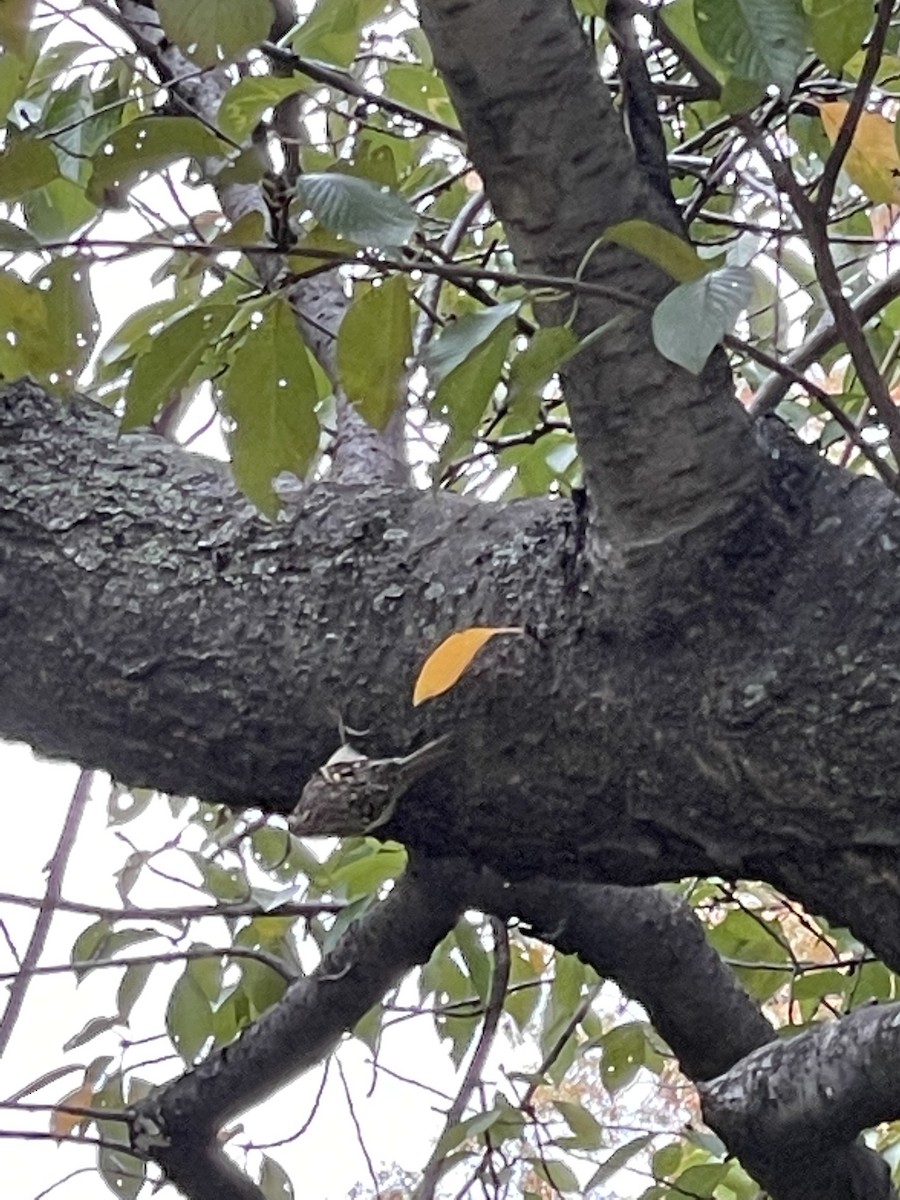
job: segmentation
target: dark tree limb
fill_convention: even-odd
[[[329,1055],[341,1037],[412,968],[425,962],[439,941],[451,930],[464,908],[467,864],[446,860],[413,863],[388,897],[351,924],[312,974],[294,983],[279,1002],[243,1033],[238,1041],[213,1054],[183,1076],[158,1089],[127,1112],[134,1150],[157,1163],[173,1183],[193,1200],[256,1200],[260,1193],[224,1155],[215,1134],[230,1119]]]
[[[724,544],[692,585],[665,596],[648,629],[624,622],[607,578],[581,555],[579,516],[567,503],[536,500],[501,506],[389,488],[307,487],[287,519],[270,525],[236,494],[223,469],[146,434],[117,436],[115,419],[101,407],[76,399],[61,408],[37,387],[22,384],[0,393],[0,731],[53,755],[108,769],[122,781],[285,814],[294,808],[303,785],[339,744],[335,713],[371,734],[360,747],[375,758],[403,754],[453,729],[455,758],[402,799],[385,832],[428,855],[455,854],[492,865],[506,876],[550,875],[636,885],[700,873],[769,879],[856,935],[889,961],[900,962],[900,883],[895,867],[900,825],[896,780],[900,765],[900,618],[894,596],[900,508],[881,485],[827,468],[773,424],[763,441],[772,476],[741,542]],[[476,624],[528,626],[528,635],[495,640],[447,695],[412,710],[411,688],[424,657],[452,630]]]
[[[774,1030],[705,937],[703,926],[685,903],[664,890],[568,885],[546,880],[504,885],[486,876],[478,903],[506,916],[515,915],[529,923],[535,935],[568,953],[575,953],[644,1006],[655,1028],[672,1048],[685,1074],[700,1086],[705,1118],[747,1170],[778,1200],[891,1200],[895,1195],[884,1160],[855,1139],[863,1129],[897,1115],[900,1093],[892,1065],[900,1054],[900,1006],[863,1012],[871,1019],[857,1023],[852,1016],[785,1043],[778,1040]],[[858,1024],[866,1030],[865,1039],[857,1035]]]
[[[896,1067],[900,1054],[900,1005],[864,1007],[835,1021],[816,1026],[787,1041],[776,1041],[755,1051],[719,1077],[700,1087],[704,1117],[766,1189],[781,1200],[807,1200],[834,1196],[836,1200],[877,1200],[894,1195],[887,1164],[870,1154],[857,1153],[841,1162],[834,1147],[851,1142],[861,1131],[882,1121],[900,1119],[900,1085]]]
[[[648,313],[672,286],[671,279],[644,258],[610,243],[598,244],[604,228],[637,217],[679,233],[677,216],[640,173],[618,115],[567,0],[421,0],[421,19],[489,196],[506,229],[520,269],[583,276],[590,281],[627,286],[633,297],[632,311],[599,299],[578,303],[574,327],[585,335],[615,320],[615,326],[568,364],[564,382],[588,486],[605,532],[624,558],[655,559],[659,543],[705,528],[686,552],[700,559],[717,526],[757,485],[760,469],[743,412],[722,391],[710,398],[704,383],[671,364],[654,351]],[[542,320],[558,324],[573,315],[568,303],[542,305]]]
[[[562,883],[546,879],[505,884],[487,875],[478,894],[478,905],[508,917],[516,916],[531,928],[526,931],[566,953],[575,953],[603,976],[613,979],[626,994],[642,1003],[656,1029],[674,1051],[686,1076],[696,1081],[710,1079],[774,1037],[773,1028],[707,939],[701,923],[683,901],[661,888],[634,888]]]
[[[853,1140],[861,1129],[895,1113],[900,1095],[887,1063],[895,1060],[896,1010],[866,1010],[785,1044],[774,1040],[774,1031],[705,938],[701,925],[683,902],[661,890],[562,884],[544,879],[511,885],[460,860],[416,861],[388,898],[351,925],[313,974],[291,986],[283,999],[237,1040],[128,1111],[134,1150],[154,1161],[191,1200],[259,1200],[256,1188],[225,1156],[215,1136],[221,1125],[330,1053],[340,1037],[412,967],[423,962],[466,907],[477,906],[506,918],[527,920],[534,935],[580,957],[641,1002],[691,1078],[700,1082],[706,1119],[777,1200],[892,1200],[884,1161]],[[817,1191],[806,1188],[814,1177]]]

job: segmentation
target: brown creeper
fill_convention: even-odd
[[[298,803],[288,819],[289,829],[299,836],[364,836],[384,824],[391,818],[400,799],[420,776],[449,757],[450,735],[445,735],[427,743],[408,756],[377,759],[369,758],[345,742],[305,784]]]

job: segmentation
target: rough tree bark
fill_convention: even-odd
[[[311,980],[299,982],[255,1030],[131,1114],[136,1148],[163,1164],[189,1196],[258,1196],[215,1147],[213,1132],[225,1118],[324,1052],[400,971],[423,959],[466,903],[525,917],[559,944],[583,954],[645,1001],[695,1079],[726,1075],[705,1089],[708,1116],[778,1198],[890,1196],[881,1163],[852,1144],[864,1121],[900,1112],[886,1088],[878,1112],[856,1113],[848,1085],[838,1121],[817,1120],[812,1102],[834,1083],[814,1070],[824,1037],[796,1051],[811,1096],[783,1100],[772,1083],[773,1120],[762,1140],[749,1121],[761,1062],[774,1080],[782,1057],[763,1020],[731,982],[693,998],[686,982],[706,951],[685,911],[667,911],[658,891],[629,894],[636,937],[616,940],[597,912],[620,913],[609,885],[648,885],[693,874],[764,878],[852,931],[894,967],[900,967],[899,796],[900,607],[896,588],[900,505],[880,483],[825,466],[770,420],[752,427],[730,394],[667,363],[652,349],[647,312],[669,286],[659,271],[624,249],[594,244],[605,226],[636,215],[669,225],[670,213],[642,179],[567,0],[422,0],[422,19],[487,189],[523,269],[573,275],[591,252],[584,276],[610,292],[579,303],[578,330],[584,334],[618,315],[620,323],[571,363],[564,382],[586,474],[587,509],[560,500],[491,505],[379,483],[309,485],[283,521],[270,525],[238,496],[223,469],[144,433],[119,437],[112,416],[87,400],[61,405],[27,382],[0,395],[0,732],[134,783],[283,814],[337,743],[334,712],[369,732],[371,754],[398,754],[452,729],[456,754],[446,770],[413,787],[384,831],[408,845],[417,866],[384,907],[368,915]],[[425,654],[452,629],[475,624],[526,625],[526,636],[494,641],[457,688],[418,711],[409,705],[413,677]],[[829,1034],[864,1074],[873,1046],[894,1048],[889,1011]],[[660,921],[673,921],[684,957],[667,965],[667,994],[654,993]],[[808,1114],[818,1170],[799,1177],[791,1155]],[[696,1040],[699,1013],[724,1031],[715,1057]],[[682,1003],[670,985],[684,966]],[[313,1038],[310,1011],[324,1023]]]

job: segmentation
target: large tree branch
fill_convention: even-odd
[[[641,176],[615,110],[567,0],[421,0],[421,18],[468,140],[469,148],[522,269],[573,275],[621,288],[624,281],[635,300],[631,312],[601,299],[580,302],[574,325],[584,335],[616,318],[618,323],[565,369],[566,395],[584,464],[587,482],[606,531],[623,554],[639,549],[642,558],[659,543],[703,526],[730,512],[757,483],[759,468],[744,416],[726,394],[710,395],[703,383],[662,358],[653,348],[648,312],[673,285],[665,274],[640,256],[598,239],[607,227],[637,216],[672,230],[677,225],[668,206]],[[542,319],[557,323],[572,315],[566,304],[546,304]],[[692,544],[700,558],[704,538]]]
[[[895,1061],[897,1013],[878,1023],[880,1041],[870,1032],[863,1054],[857,1052],[856,1023],[836,1022],[816,1031],[817,1041],[783,1043],[709,942],[699,921],[684,903],[664,890],[564,885],[544,879],[505,887],[492,877],[483,877],[477,903],[491,911],[527,920],[536,935],[563,951],[575,953],[644,1006],[654,1025],[673,1050],[687,1076],[700,1084],[706,1119],[751,1174],[778,1200],[888,1200],[895,1195],[884,1160],[855,1140],[860,1131],[897,1113],[898,1093],[892,1072],[872,1077],[878,1066]]]
[[[243,1033],[238,1041],[213,1054],[189,1072],[157,1090],[129,1110],[128,1121],[134,1148],[160,1164],[169,1179],[194,1200],[258,1200],[259,1193],[223,1154],[215,1133],[229,1120],[325,1057],[366,1012],[413,967],[425,962],[438,942],[453,928],[464,906],[464,885],[470,876],[463,863],[446,860],[413,864],[387,898],[352,924],[312,974],[294,983],[279,1002]]]
[[[114,417],[78,399],[62,408],[34,386],[20,385],[0,394],[0,730],[47,753],[106,768],[124,781],[282,813],[294,807],[304,783],[338,743],[336,715],[373,733],[362,748],[376,757],[402,753],[453,728],[454,759],[403,798],[387,831],[428,854],[466,854],[512,876],[541,873],[634,884],[700,873],[769,878],[836,922],[848,923],[876,951],[900,963],[900,889],[890,865],[900,839],[896,778],[900,765],[900,617],[893,595],[900,510],[882,486],[824,467],[788,437],[768,437],[773,479],[757,499],[762,516],[741,545],[710,555],[703,576],[664,603],[650,628],[623,625],[605,578],[582,559],[578,515],[565,503],[536,501],[490,506],[447,495],[320,485],[304,489],[289,519],[270,526],[236,495],[225,470],[148,435],[117,436]],[[417,711],[409,707],[413,680],[424,658],[450,630],[476,624],[530,626],[527,636],[494,640],[457,687]]]
[[[751,1170],[758,1181],[781,1200],[808,1200],[834,1196],[836,1200],[873,1200],[894,1195],[886,1162],[873,1172],[872,1154],[838,1161],[834,1147],[850,1142],[863,1130],[880,1122],[900,1118],[900,1089],[895,1068],[900,1050],[900,1005],[861,1008],[836,1022],[817,1025],[788,1041],[775,1042],[759,1048],[720,1077],[700,1087],[704,1117]]]
[[[283,999],[238,1040],[129,1110],[129,1123],[135,1148],[152,1158],[192,1200],[258,1200],[258,1191],[223,1153],[214,1136],[224,1123],[330,1053],[340,1037],[408,970],[424,960],[466,907],[474,905],[504,917],[525,919],[536,934],[566,952],[575,952],[641,1002],[691,1078],[714,1081],[701,1088],[707,1119],[777,1200],[805,1200],[812,1156],[817,1200],[874,1200],[893,1196],[884,1161],[853,1140],[859,1130],[894,1112],[897,1088],[875,1069],[894,1047],[896,1018],[864,1023],[863,1053],[852,1054],[857,1023],[851,1018],[786,1045],[774,1041],[774,1031],[706,940],[701,925],[683,902],[660,890],[568,885],[544,879],[510,886],[492,873],[475,874],[464,861],[417,862],[386,900],[352,925],[312,975],[293,984]],[[796,1079],[809,1080],[799,1101]],[[829,1043],[820,1055],[810,1053],[824,1039]],[[764,1084],[770,1069],[775,1080],[770,1092]],[[741,1102],[746,1081],[749,1101]]]

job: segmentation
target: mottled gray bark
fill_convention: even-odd
[[[33,386],[6,390],[0,412],[0,729],[51,754],[106,768],[123,780],[274,811],[290,810],[305,780],[338,744],[336,714],[371,733],[363,748],[376,756],[403,752],[450,729],[457,735],[454,761],[403,799],[389,830],[426,854],[464,854],[514,876],[542,873],[633,885],[698,873],[768,878],[855,932],[893,963],[900,962],[900,890],[897,883],[900,615],[893,599],[900,509],[881,484],[841,474],[780,435],[767,441],[768,484],[746,503],[740,533],[714,549],[691,584],[630,616],[621,614],[618,591],[581,551],[579,516],[565,501],[532,501],[500,506],[400,490],[311,485],[286,521],[270,526],[235,493],[223,470],[146,434],[118,437],[112,416],[83,401],[60,407]],[[413,711],[412,681],[426,654],[453,629],[475,624],[528,625],[527,635],[494,640],[455,689]]]
[[[542,319],[559,324],[574,315],[575,330],[585,336],[614,319],[619,323],[565,368],[566,395],[597,516],[622,560],[658,561],[661,542],[694,531],[697,557],[717,535],[716,527],[759,479],[760,467],[745,416],[724,392],[722,372],[710,371],[717,380],[716,391],[654,352],[649,315],[674,282],[642,256],[600,239],[607,227],[637,217],[681,233],[670,208],[642,175],[569,0],[419,0],[422,23],[466,134],[468,149],[507,232],[520,268],[586,279],[610,288],[610,298],[580,297],[574,309],[571,298],[542,308]]]
[[[844,1022],[822,1027],[789,1043],[782,1041],[707,940],[698,918],[686,904],[662,889],[562,885],[543,879],[503,888],[493,876],[485,876],[473,893],[482,907],[530,922],[530,931],[564,951],[573,952],[642,1003],[654,1025],[673,1050],[684,1073],[700,1085],[704,1117],[748,1171],[780,1200],[887,1200],[895,1196],[886,1162],[855,1139],[857,1134],[897,1110],[898,1096],[895,1073],[887,1064],[897,1061],[896,1032],[900,1005],[869,1014],[863,1022],[852,1018],[843,1037]]]
[[[888,1195],[890,1186],[888,1165],[882,1162],[879,1178],[872,1156],[851,1156],[836,1164],[833,1149],[848,1142],[857,1132],[881,1121],[900,1119],[900,1094],[896,1066],[900,1053],[900,1004],[862,1008],[836,1022],[815,1026],[790,1040],[761,1047],[717,1079],[700,1087],[704,1117],[743,1161],[752,1161],[754,1178],[781,1200],[809,1200],[826,1195],[868,1198]]]

